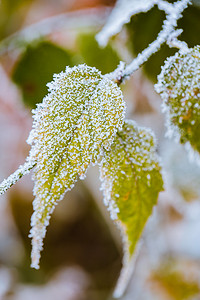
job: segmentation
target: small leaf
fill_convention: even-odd
[[[200,98],[200,46],[195,46],[193,49],[189,49],[187,53],[178,52],[173,56],[167,59],[161,73],[158,77],[158,82],[155,86],[156,91],[160,94],[163,100],[163,110],[167,116],[168,136],[174,136],[179,141],[184,144],[190,144],[196,151],[200,152],[200,141],[199,137],[200,121],[200,106],[199,102]]]
[[[124,287],[120,287],[120,283],[124,281],[123,277],[127,272],[128,265],[134,252],[137,243],[139,239],[149,216],[151,215],[153,206],[157,203],[158,194],[163,188],[163,183],[161,174],[161,170],[155,150],[155,142],[152,133],[147,129],[138,127],[134,121],[125,121],[123,128],[117,135],[111,147],[110,151],[104,151],[104,155],[101,164],[101,171],[102,187],[104,194],[104,200],[110,212],[113,219],[117,221],[122,230],[122,234],[127,235],[123,237],[125,254],[124,263],[124,268],[115,293],[115,297],[120,297]]]
[[[54,76],[54,81],[49,84],[49,94],[43,99],[43,103],[39,104],[35,111],[33,127],[27,142],[33,146],[30,152],[30,159],[37,162],[34,174],[35,185],[34,190],[35,199],[33,204],[34,208],[34,213],[32,217],[32,227],[30,235],[32,238],[32,267],[39,268],[40,251],[42,250],[43,242],[46,231],[46,227],[49,223],[50,216],[57,202],[63,198],[65,192],[72,188],[78,176],[83,179],[88,168],[91,163],[96,163],[103,147],[109,149],[116,134],[117,129],[121,128],[123,123],[125,106],[120,88],[114,83],[105,77],[95,68],[89,67],[85,65],[81,65],[71,68],[67,67],[66,71]]]

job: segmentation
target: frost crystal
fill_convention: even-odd
[[[33,128],[30,134],[27,142],[32,146],[29,157],[30,160],[37,161],[33,178],[35,182],[34,191],[35,199],[33,203],[34,211],[31,222],[32,228],[30,232],[30,237],[32,237],[32,267],[39,268],[40,251],[42,250],[43,242],[50,217],[58,201],[62,199],[66,191],[71,189],[79,176],[83,180],[88,167],[92,163],[96,163],[103,147],[109,150],[118,129],[122,127],[123,123],[125,106],[120,88],[114,82],[103,76],[96,68],[92,68],[85,65],[81,65],[71,68],[67,67],[66,71],[54,76],[54,81],[48,84],[49,89],[49,93],[37,107],[34,113],[34,117]]]
[[[122,130],[118,132],[116,137],[111,147],[110,151],[105,150],[103,156],[100,167],[102,184],[102,188],[104,195],[104,201],[107,206],[111,214],[111,218],[115,220],[121,229],[124,243],[124,268],[122,271],[122,276],[118,282],[123,282],[123,275],[131,273],[127,270],[137,243],[140,237],[148,217],[151,215],[153,206],[157,203],[158,194],[163,188],[163,183],[158,158],[155,151],[155,141],[151,131],[147,129],[138,127],[134,121],[125,121]],[[120,292],[117,292],[117,297],[119,297]]]
[[[29,159],[24,165],[20,165],[18,169],[0,184],[0,195],[4,194],[9,188],[13,185],[23,176],[29,173],[31,169],[35,166],[36,162],[34,160],[32,161]]]
[[[145,12],[151,9],[154,5],[156,1],[157,0],[118,0],[116,5],[111,14],[106,24],[100,33],[98,33],[96,37],[98,42],[101,46],[106,46],[110,37],[120,32],[123,25],[129,22],[131,17],[135,14],[142,12]]]
[[[173,136],[178,141],[186,145],[186,148],[189,148],[188,142],[192,146],[194,150],[200,152],[200,141],[199,137],[200,119],[200,46],[196,46],[193,48],[188,50],[186,53],[178,52],[173,56],[167,59],[158,78],[158,82],[155,86],[156,91],[160,94],[163,100],[163,110],[166,114],[167,120],[167,134],[169,137]]]
[[[162,29],[159,33],[156,39],[146,48],[128,65],[123,69],[121,69],[121,74],[114,72],[108,75],[109,77],[113,76],[117,76],[116,80],[120,83],[127,79],[143,64],[149,59],[151,55],[157,52],[160,48],[162,44],[170,40],[174,35],[174,31],[177,24],[178,19],[182,16],[181,14],[184,10],[190,3],[190,0],[181,0],[174,3],[173,4],[166,1],[160,0],[146,0],[142,1],[136,0],[131,1],[125,0],[118,0],[118,1],[108,22],[100,33],[96,37],[99,43],[103,46],[107,44],[109,37],[118,32],[123,24],[128,22],[131,16],[139,12],[148,11],[152,6],[156,4],[160,10],[164,10],[166,14],[166,19],[163,23]],[[187,48],[183,42],[178,41],[178,46],[185,48]],[[174,44],[176,42],[173,40]]]

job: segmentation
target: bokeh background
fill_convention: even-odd
[[[128,63],[151,42],[155,39],[161,28],[165,15],[155,7],[148,12],[134,16],[129,24],[123,27],[121,33],[114,37],[106,48],[100,49],[95,39],[95,35],[105,23],[115,1],[108,0],[1,0],[0,5],[0,181],[16,170],[19,165],[23,163],[30,149],[26,142],[32,123],[31,111],[47,92],[46,83],[52,80],[53,74],[65,70],[66,65],[72,66],[81,63],[97,67],[103,74],[113,71],[121,60]],[[25,177],[0,198],[0,300],[39,300],[50,299],[69,300],[112,300],[112,292],[120,272],[122,261],[122,247],[119,231],[112,222],[103,204],[97,167],[93,167],[88,171],[86,180],[78,182],[73,190],[66,195],[56,208],[48,229],[41,261],[41,268],[37,271],[30,268],[30,259],[31,243],[28,237],[33,197],[32,193],[33,183],[30,175]],[[165,138],[165,121],[161,111],[161,98],[155,93],[153,85],[166,57],[172,55],[176,50],[163,46],[160,51],[156,54],[121,87],[127,104],[127,118],[136,120],[139,125],[150,127],[155,132],[158,143],[157,150],[162,160],[165,183],[165,191],[160,194],[158,204],[149,220],[142,237],[142,245],[131,280],[123,300],[200,300],[200,167],[194,162],[189,161],[188,156],[183,147]],[[186,41],[190,47],[200,43],[200,1],[196,0],[184,13],[178,25],[184,30],[180,38]]]

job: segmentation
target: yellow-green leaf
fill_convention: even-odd
[[[124,261],[125,265],[125,270],[131,259],[148,217],[151,215],[153,207],[157,203],[158,194],[163,188],[163,183],[161,173],[161,168],[156,154],[154,137],[150,130],[137,126],[135,122],[131,121],[125,121],[122,130],[118,131],[117,135],[111,147],[110,151],[104,151],[104,155],[101,164],[101,171],[102,187],[104,194],[104,201],[110,211],[112,219],[116,220],[122,230],[124,245],[125,257]],[[116,294],[118,296],[122,292],[118,291]]]
[[[163,100],[163,110],[166,114],[167,118],[168,136],[172,136],[182,143],[187,145],[186,149],[190,144],[196,151],[200,152],[200,141],[199,137],[200,121],[200,103],[199,105],[200,97],[200,46],[195,46],[184,53],[180,51],[173,56],[167,59],[158,78],[158,82],[155,87],[157,92],[160,94]]]
[[[81,65],[71,68],[67,67],[66,71],[54,76],[54,81],[48,84],[49,89],[49,93],[38,106],[35,111],[33,127],[27,142],[32,145],[30,153],[30,160],[38,162],[35,168],[34,177],[35,184],[34,189],[35,199],[33,203],[34,211],[32,218],[32,227],[30,235],[32,238],[32,267],[39,268],[40,251],[42,250],[43,242],[46,231],[46,227],[49,223],[50,216],[57,202],[62,199],[66,191],[71,189],[79,176],[82,180],[90,164],[96,162],[103,148],[109,149],[116,134],[117,129],[121,128],[123,123],[125,106],[120,88],[114,83],[105,77],[95,68],[89,67],[85,65]]]

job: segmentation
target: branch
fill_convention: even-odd
[[[130,64],[125,67],[123,72],[121,72],[121,76],[120,79],[118,74],[116,78],[116,69],[114,72],[110,73],[109,77],[112,78],[119,84],[127,79],[137,70],[149,59],[151,55],[157,52],[160,48],[162,44],[169,40],[171,35],[172,35],[177,24],[178,19],[182,17],[181,13],[183,12],[190,2],[190,0],[182,0],[170,5],[169,3],[168,10],[165,1],[161,1],[158,5],[158,7],[166,12],[168,12],[166,18],[166,20],[164,21],[162,29],[158,35],[156,40],[154,41],[133,60]],[[165,2],[165,6],[163,5]]]
[[[174,5],[166,1],[162,0],[157,0],[156,3],[157,7],[158,5],[159,10],[163,10],[166,14],[170,14],[173,10],[174,9]]]
[[[26,162],[22,165],[20,165],[18,169],[6,179],[5,178],[1,184],[0,182],[0,195],[4,194],[9,188],[13,185],[21,178],[25,175],[29,173],[32,168],[36,165],[36,162],[31,160]]]
[[[183,41],[178,40],[177,38],[183,31],[182,29],[178,29],[174,31],[173,34],[169,37],[167,41],[167,45],[171,48],[176,48],[181,49],[179,50],[183,53],[187,53],[189,50],[187,43]]]

